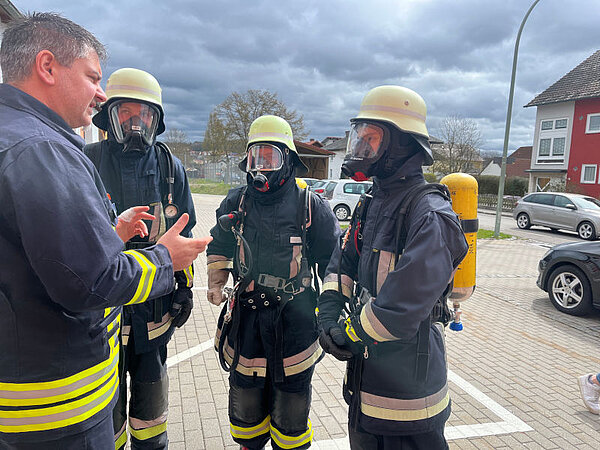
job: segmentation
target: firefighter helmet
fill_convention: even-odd
[[[147,72],[133,68],[121,68],[112,73],[107,82],[106,89],[107,101],[103,104],[101,109],[93,118],[93,123],[99,128],[107,131],[109,126],[109,117],[108,110],[110,105],[119,100],[127,100],[138,101],[154,105],[159,110],[159,116],[156,134],[159,135],[165,131],[164,118],[164,113],[162,105],[161,87],[155,77]]]
[[[426,105],[422,97],[410,89],[400,86],[386,85],[371,89],[365,96],[362,101],[359,113],[355,118],[351,119],[352,122],[362,120],[372,120],[381,121],[391,125],[403,132],[411,134],[419,144],[425,154],[424,165],[431,165],[433,161],[432,152],[429,145],[429,135],[425,124],[426,116]]]
[[[298,152],[294,143],[292,130],[287,121],[280,117],[272,115],[263,115],[254,120],[250,127],[248,141],[246,149],[247,150],[256,143],[266,142],[270,142],[282,144],[292,152],[295,156],[294,160],[298,176],[303,176],[308,172],[308,168],[300,159]],[[246,171],[247,159],[247,153],[245,157],[238,166],[241,170]]]

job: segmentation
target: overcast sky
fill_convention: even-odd
[[[162,85],[167,128],[183,129],[191,140],[202,140],[209,113],[233,91],[244,92],[251,88],[274,91],[285,104],[303,114],[310,137],[321,140],[327,136],[342,136],[350,118],[357,113],[362,97],[370,88],[383,84],[400,84],[421,93],[427,104],[429,132],[435,135],[442,118],[456,114],[476,121],[484,138],[482,149],[502,150],[515,37],[521,21],[533,0],[298,0],[174,0],[155,2],[144,0],[11,0],[20,11],[55,11],[78,23],[94,33],[108,47],[109,59],[103,68],[105,81],[114,70],[123,67],[134,67],[151,72]],[[526,23],[520,44],[509,151],[532,143],[536,108],[522,108],[526,103],[600,48],[600,0],[540,0]]]

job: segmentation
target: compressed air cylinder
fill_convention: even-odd
[[[476,283],[476,245],[478,226],[477,210],[478,200],[478,184],[476,180],[473,176],[463,173],[454,173],[444,177],[440,182],[448,187],[451,195],[453,209],[460,219],[468,245],[468,253],[459,266],[454,278],[453,290],[450,296],[453,302],[461,302],[466,300],[471,296],[474,291]]]

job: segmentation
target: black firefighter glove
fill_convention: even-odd
[[[318,300],[318,322],[321,330],[319,340],[321,346],[325,352],[330,354],[340,361],[346,361],[352,359],[353,353],[347,342],[344,331],[339,324],[340,318],[345,301],[342,295],[336,291],[328,290],[321,294]]]
[[[188,287],[178,287],[174,292],[171,307],[169,312],[173,319],[172,323],[178,328],[184,325],[190,316],[193,306],[193,291]]]

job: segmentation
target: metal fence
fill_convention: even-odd
[[[497,200],[498,196],[493,194],[480,194],[478,197],[478,207],[483,209],[487,209],[496,210],[497,206]],[[512,212],[519,198],[515,196],[504,196],[502,204],[502,211],[507,212]]]

